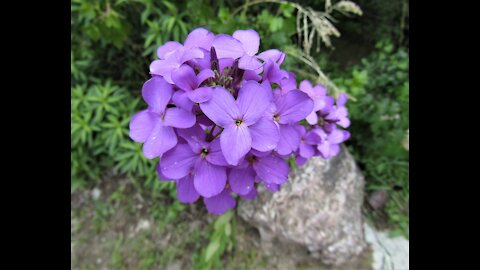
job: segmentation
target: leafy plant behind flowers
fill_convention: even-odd
[[[389,196],[385,207],[388,223],[396,229],[395,233],[400,233],[408,236],[409,208],[409,157],[405,142],[409,126],[409,84],[408,69],[409,65],[408,54],[403,48],[395,49],[391,42],[386,40],[378,43],[376,52],[364,59],[360,65],[354,68],[350,76],[343,74],[344,79],[336,79],[337,84],[349,90],[351,94],[357,97],[357,101],[350,103],[349,110],[352,120],[352,137],[349,143],[356,160],[363,168],[366,178],[366,185],[367,193],[370,194],[375,191],[385,191]]]

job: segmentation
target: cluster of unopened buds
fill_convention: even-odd
[[[263,184],[268,191],[275,192],[287,181],[290,170],[288,159],[293,157],[298,165],[303,165],[310,157],[319,156],[326,159],[339,154],[340,144],[350,137],[350,133],[338,127],[347,128],[350,124],[345,106],[347,99],[346,94],[340,94],[336,100],[327,94],[327,89],[321,85],[314,86],[308,81],[302,81],[297,88],[296,75],[279,68],[286,56],[282,51],[272,49],[259,53],[260,38],[255,30],[236,30],[232,36],[223,34],[215,35],[204,28],[197,28],[189,34],[183,45],[177,42],[168,42],[158,48],[157,53],[159,59],[153,61],[150,66],[151,79],[145,82],[142,89],[142,95],[149,108],[135,114],[130,123],[130,136],[134,141],[143,143],[143,153],[147,159],[161,158],[156,170],[161,180],[175,181],[178,198],[181,203],[194,203],[202,196],[208,212],[219,215],[236,206],[236,196],[249,200],[256,198],[258,186]]]

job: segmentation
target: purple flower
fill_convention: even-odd
[[[216,37],[213,42],[213,46],[215,47],[218,57],[219,58],[230,58],[235,59],[240,58],[239,67],[246,70],[256,70],[261,68],[263,64],[255,56],[259,49],[260,40],[259,36],[257,32],[253,30],[236,30],[232,36],[221,34]]]
[[[287,155],[297,150],[300,142],[300,135],[296,127],[299,121],[303,119],[312,111],[313,105],[312,99],[308,97],[308,95],[298,90],[292,90],[283,95],[276,95],[273,103],[269,108],[267,114],[273,118],[279,129],[280,137],[276,151],[281,155]]]
[[[306,131],[305,127],[301,126],[299,126],[300,136],[301,136],[300,141],[298,152],[299,156],[306,160],[307,159],[315,155],[316,153],[316,149],[318,144],[321,143],[322,139],[316,132],[309,130],[311,131]],[[305,161],[303,160],[299,160],[299,162]]]
[[[204,203],[207,208],[207,210],[211,213],[215,215],[220,215],[233,208],[236,206],[236,202],[231,195],[231,190],[227,188],[226,188],[219,194],[215,196],[208,198],[204,198]]]
[[[265,183],[270,184],[281,185],[287,181],[289,172],[289,167],[286,161],[282,158],[272,153],[252,151],[247,156],[240,166],[231,169],[228,179],[230,186],[235,193],[239,195],[248,195],[254,188],[254,183],[256,178]]]
[[[255,199],[257,195],[257,191],[256,188],[254,188],[250,191],[251,192],[245,195],[238,195],[242,198],[246,200],[251,200]]]
[[[143,148],[143,152],[146,158],[151,159],[160,156],[167,151],[174,147],[177,143],[177,138],[173,128],[187,128],[192,127],[195,123],[195,115],[192,113],[179,108],[167,108],[167,105],[171,98],[173,89],[171,85],[166,82],[160,77],[153,77],[144,84],[142,90],[142,95],[144,99],[149,106],[148,109],[139,112],[133,116],[130,125],[130,136],[134,141],[144,143]]]
[[[272,192],[276,192],[280,189],[280,185],[271,183],[264,183],[265,188],[269,191]]]
[[[254,81],[246,81],[243,85],[239,92],[237,100],[225,89],[221,87],[217,87],[213,92],[212,98],[206,102],[200,104],[201,111],[217,125],[224,129],[220,136],[220,143],[223,154],[227,162],[231,165],[237,165],[250,150],[252,148],[272,148],[278,140],[278,131],[273,123],[267,120],[261,120],[264,113],[271,102],[272,98],[272,94],[266,88]]]
[[[211,98],[212,92],[211,87],[203,87],[199,88],[200,84],[209,78],[213,78],[215,75],[213,71],[209,69],[203,69],[200,73],[196,75],[194,71],[189,65],[183,65],[172,73],[171,76],[173,81],[177,87],[184,91],[177,91],[175,94],[176,105],[183,108],[188,110],[192,108],[194,103],[199,103],[204,102]],[[192,102],[187,102],[187,99],[191,101]]]
[[[279,90],[281,91],[277,92],[282,95],[284,95],[289,91],[297,89],[296,79],[296,75],[295,74],[291,72],[287,72],[288,74],[288,76],[281,79],[279,83],[278,82]]]
[[[333,97],[327,95],[327,91],[325,87],[319,84],[313,87],[309,81],[305,80],[300,83],[300,90],[308,94],[312,98],[314,102],[314,106],[312,111],[306,118],[307,122],[312,125],[316,125],[318,122],[318,117],[317,112],[321,111],[323,114],[328,113],[331,109],[333,105],[334,101]]]
[[[326,118],[326,120],[334,121],[335,122],[339,125],[344,128],[346,128],[350,125],[350,121],[347,116],[348,116],[348,111],[345,106],[346,102],[347,102],[347,98],[346,94],[342,93],[341,93],[338,98],[336,104]]]
[[[278,65],[281,65],[285,59],[286,55],[285,53],[280,51],[276,49],[271,49],[258,54],[258,58],[264,61],[270,60]]]
[[[197,125],[191,128],[179,131],[179,135],[187,141],[187,144],[179,144],[169,151],[165,153],[161,160],[158,168],[165,177],[172,179],[181,179],[188,180],[184,178],[193,179],[193,185],[196,192],[204,197],[211,197],[219,194],[224,189],[227,180],[226,171],[226,162],[221,152],[220,147],[219,140],[215,140],[211,142],[207,142],[205,132]]]
[[[273,61],[269,59],[268,58],[265,62],[264,71],[262,77],[262,81],[270,83],[274,83],[279,84],[277,85],[283,84],[288,81],[289,77],[289,73],[287,71],[280,69],[279,65]],[[295,85],[294,89],[297,86]]]
[[[259,52],[260,37],[254,30],[236,30],[232,36],[221,34],[217,36],[203,28],[197,28],[188,35],[184,43],[168,42],[157,49],[158,59],[150,64],[152,78],[145,83],[142,89],[142,95],[148,107],[134,115],[130,123],[130,136],[134,141],[143,143],[143,153],[149,159],[161,157],[156,170],[161,180],[175,182],[178,200],[183,203],[193,203],[202,198],[207,210],[214,215],[220,215],[236,206],[235,198],[251,200],[257,196],[257,187],[262,184],[271,192],[277,192],[287,181],[290,170],[287,160],[293,156],[297,165],[302,165],[310,158],[316,156],[331,158],[339,153],[341,143],[349,138],[350,132],[337,128],[351,125],[345,105],[348,96],[341,94],[336,102],[322,85],[312,86],[309,81],[302,81],[297,89],[296,74],[282,69],[286,54],[276,49]]]
[[[325,132],[322,128],[317,128],[313,130],[321,139],[321,143],[318,144],[317,148],[319,151],[321,156],[326,159],[330,158],[337,155],[340,151],[340,144],[346,140],[350,137],[350,132],[338,129],[334,129],[329,133]]]
[[[188,175],[184,177],[177,180],[176,183],[176,187],[177,195],[179,202],[184,203],[193,203],[199,199],[200,195],[195,188],[194,183],[194,177],[192,173],[189,173]]]
[[[200,59],[204,57],[205,51],[210,49],[214,37],[213,33],[208,32],[208,30],[201,28],[197,28],[188,35],[185,41],[185,46],[177,42],[168,42],[164,45],[158,48],[157,53],[159,59],[152,62],[150,66],[150,73],[153,75],[158,75],[163,76],[166,81],[174,85],[174,83],[171,77],[171,73],[179,68],[183,63],[195,59]]]

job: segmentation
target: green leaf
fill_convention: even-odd
[[[208,262],[219,249],[220,247],[220,241],[216,239],[214,241],[210,242],[206,250],[205,257],[205,261]]]

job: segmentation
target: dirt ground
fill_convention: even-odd
[[[71,269],[165,269],[169,270],[194,269],[194,263],[200,252],[208,243],[209,234],[215,217],[207,213],[201,204],[181,206],[174,212],[164,205],[174,203],[171,199],[153,196],[148,191],[136,188],[133,182],[123,177],[110,175],[96,187],[72,193],[71,204]],[[306,251],[294,257],[289,254],[292,248],[298,251],[300,247],[277,248],[273,253],[264,249],[257,230],[246,223],[236,216],[236,246],[224,256],[225,269],[308,269],[331,270],[371,270],[371,261],[370,252],[366,252],[355,264],[339,268],[330,268],[309,256]]]

